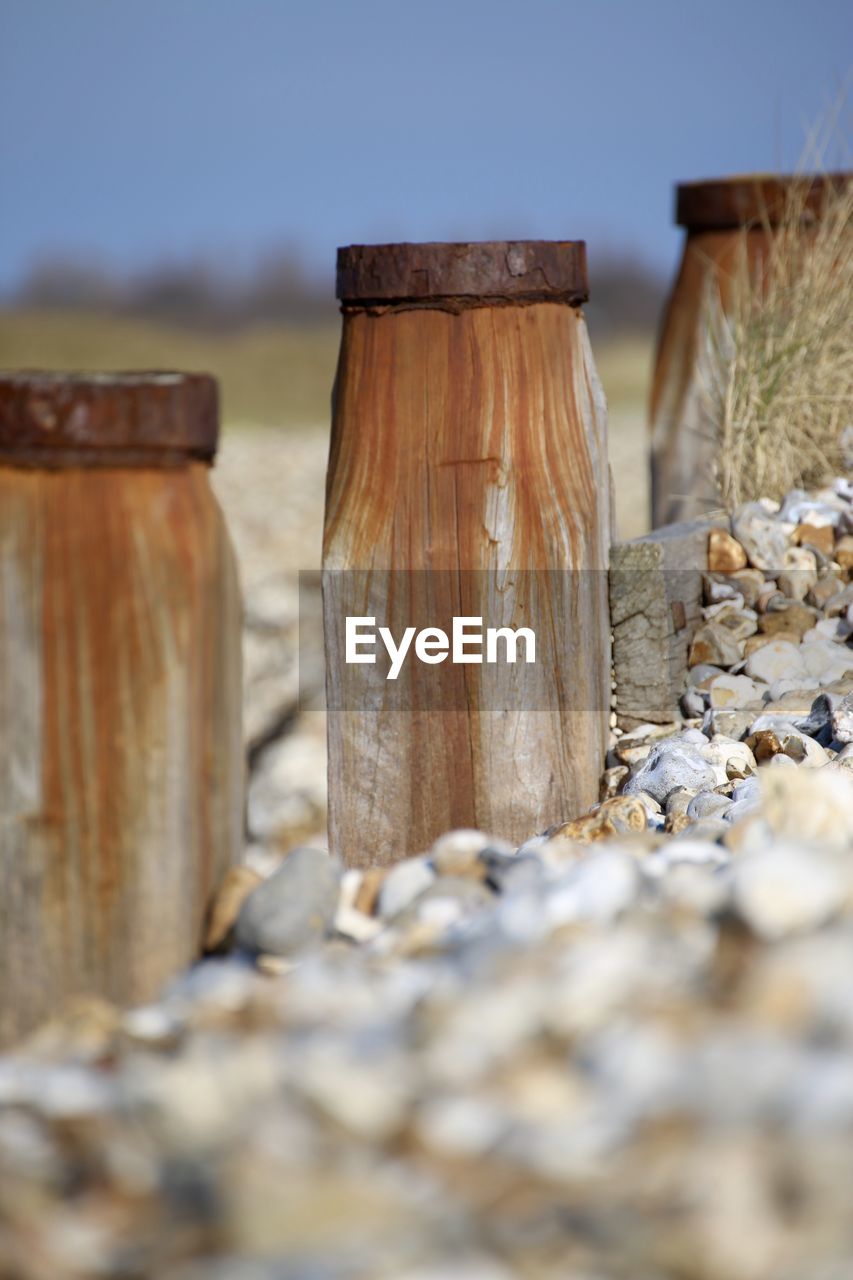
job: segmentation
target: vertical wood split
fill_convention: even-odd
[[[607,583],[610,513],[605,409],[580,309],[540,285],[535,247],[521,256],[541,290],[534,298],[522,277],[523,301],[489,298],[490,275],[465,275],[467,246],[392,246],[394,289],[406,288],[405,249],[411,249],[438,299],[360,307],[346,292],[328,475],[324,551],[324,605],[327,651],[330,844],[350,864],[388,863],[425,848],[445,829],[471,825],[516,840],[585,809],[595,799],[606,740],[610,670]],[[345,664],[343,627],[346,616],[371,615],[384,590],[386,619],[394,632],[457,615],[482,616],[488,625],[518,625],[537,619],[537,668],[436,665],[428,670],[433,696],[418,701],[418,674],[412,671],[408,706],[397,688],[360,703],[364,669]],[[442,286],[447,251],[453,251],[453,278],[480,290],[476,301],[448,305]],[[374,246],[369,288],[381,298],[383,249]],[[352,249],[340,252],[339,280],[347,281]],[[486,254],[489,272],[510,255]],[[579,246],[562,246],[571,265]]]

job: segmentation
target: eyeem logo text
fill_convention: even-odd
[[[413,646],[416,659],[425,664],[440,664],[448,659],[455,664],[495,664],[499,662],[516,663],[518,655],[519,641],[523,641],[525,663],[535,664],[536,637],[533,630],[526,627],[514,629],[507,627],[483,629],[483,617],[461,616],[453,618],[451,635],[437,627],[427,627],[418,631],[414,626],[406,627],[398,645],[389,628],[382,626],[375,628],[376,617],[362,616],[347,616],[345,626],[345,662],[374,664],[379,640],[390,658],[390,667],[385,679],[396,680]]]

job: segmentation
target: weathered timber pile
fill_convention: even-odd
[[[157,1277],[161,1280],[820,1280],[846,1278],[853,1249],[853,1000],[849,978],[853,923],[853,488],[842,480],[825,493],[743,508],[713,541],[679,720],[614,734],[599,807],[515,849],[495,836],[456,831],[391,869],[344,872],[320,850],[295,850],[266,878],[245,867],[224,885],[211,926],[212,955],[143,1010],[84,1004],[0,1061],[0,1275],[18,1280]]]

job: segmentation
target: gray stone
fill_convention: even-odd
[[[286,956],[321,941],[333,922],[338,899],[339,875],[335,862],[324,852],[308,848],[299,848],[289,854],[274,873],[249,894],[240,910],[235,927],[237,945],[248,952]]]
[[[760,798],[756,797],[746,797],[731,803],[724,815],[724,820],[731,825],[735,824],[757,812],[760,807]]]
[[[789,537],[784,527],[757,502],[749,502],[737,509],[732,518],[732,532],[745,548],[752,566],[764,570],[772,570],[782,568],[789,543]]]
[[[628,794],[645,791],[663,805],[671,793],[681,788],[695,792],[702,789],[713,787],[715,780],[714,769],[704,759],[695,745],[677,741],[656,745],[647,759],[629,779],[624,789]]]
[[[697,717],[703,715],[707,704],[708,696],[705,692],[699,690],[691,687],[682,694],[680,702],[681,710],[686,717]]]
[[[838,525],[841,513],[837,507],[813,497],[801,489],[793,489],[786,495],[777,517],[779,521],[789,523],[795,526],[803,523],[818,527],[829,525],[834,527]]]
[[[740,740],[748,730],[750,725],[759,711],[759,704],[741,709],[719,708],[710,708],[706,713],[702,722],[703,730],[710,736],[721,735],[734,740]]]
[[[738,782],[733,788],[732,793],[732,801],[736,803],[749,800],[757,804],[760,798],[761,779],[757,776],[753,776]]]
[[[709,818],[724,818],[732,803],[729,797],[721,795],[713,791],[704,791],[697,794],[691,801],[687,810],[687,817],[694,821]]]
[[[667,817],[672,818],[686,816],[690,802],[693,798],[693,792],[681,788],[670,793],[667,799],[665,809]]]
[[[435,880],[435,873],[425,857],[405,859],[392,867],[385,878],[380,889],[378,904],[378,914],[386,919],[391,919],[410,906],[418,896],[432,885]]]

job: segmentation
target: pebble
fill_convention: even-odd
[[[643,724],[623,735],[613,751],[618,762],[630,766],[641,762],[647,758],[655,742],[669,737],[681,728],[680,724],[674,722],[666,724]]]
[[[834,557],[841,568],[848,573],[853,572],[853,535],[848,534],[840,538],[835,548]]]
[[[808,675],[807,669],[800,656],[800,648],[784,640],[774,639],[751,653],[746,661],[746,674],[754,680],[764,681],[769,684],[783,678],[797,679]]]
[[[705,714],[702,723],[703,732],[712,737],[718,735],[731,739],[738,740],[743,737],[756,715],[759,704],[738,710],[732,709],[710,708]]]
[[[844,645],[823,638],[800,645],[799,653],[807,674],[817,679],[822,684],[830,684],[843,678],[849,671],[853,670],[853,650],[848,650]]]
[[[399,862],[388,871],[381,885],[378,902],[378,914],[385,919],[392,919],[411,905],[421,893],[430,888],[435,880],[436,874],[426,857],[415,857]]]
[[[687,683],[688,687],[692,687],[706,684],[711,678],[726,674],[722,667],[706,663],[700,663],[689,668],[687,675]],[[673,731],[677,730],[677,726],[673,726]]]
[[[729,580],[743,598],[745,606],[751,609],[755,608],[761,591],[765,585],[765,578],[761,570],[753,568],[746,568],[731,575]]]
[[[805,547],[789,547],[785,553],[784,566],[777,579],[779,588],[790,600],[803,601],[811,589],[816,585],[818,580],[817,559],[814,553]]]
[[[810,709],[815,690],[820,687],[820,683],[816,678],[799,676],[797,679],[785,678],[772,682],[766,692],[766,699],[764,703],[764,711],[768,714],[789,714],[806,715]]]
[[[339,877],[335,863],[325,852],[307,848],[300,848],[292,851],[273,874],[254,889],[244,901],[236,920],[235,935],[238,946],[251,953],[263,953],[276,956],[288,956],[306,947],[321,942],[333,922],[337,905]]]
[[[829,526],[834,528],[839,522],[840,510],[829,503],[813,497],[802,489],[793,489],[786,496],[778,513],[778,521],[798,525],[807,523],[813,527]]]
[[[709,622],[699,628],[692,639],[688,660],[691,666],[699,664],[712,664],[716,666],[731,666],[740,660],[742,650],[736,637],[717,622]]]
[[[742,708],[759,699],[760,693],[758,688],[754,681],[747,676],[724,675],[713,677],[708,686],[710,705],[716,708]]]
[[[270,815],[293,805],[295,820],[323,822],[324,812],[300,774],[303,807],[266,791],[248,875],[228,878],[232,889],[248,887],[237,925],[257,910],[262,933],[249,948],[203,959],[147,1005],[126,1012],[104,1002],[78,1003],[0,1060],[0,1268],[19,1280],[74,1280],[83,1275],[162,1275],[163,1280],[584,1280],[677,1273],[706,1280],[838,1280],[850,1270],[849,1186],[853,1183],[853,674],[844,624],[853,597],[839,601],[833,627],[818,602],[846,594],[844,566],[818,579],[805,596],[811,608],[788,619],[801,668],[762,680],[741,665],[784,639],[783,631],[747,637],[730,664],[696,665],[688,677],[702,724],[639,725],[631,734],[614,734],[599,804],[514,848],[488,834],[456,830],[394,867],[339,873],[328,855],[304,846],[282,860],[282,832]],[[763,539],[816,549],[828,561],[853,530],[853,491],[845,481],[779,504],[757,503],[749,519]],[[709,625],[765,602],[764,623],[804,605],[785,599],[759,568],[738,569],[740,603]],[[251,610],[256,635],[287,617],[288,596],[272,589]],[[309,939],[278,953],[267,944],[297,916]],[[756,696],[742,706],[713,706],[712,687]],[[270,757],[264,787],[288,772]],[[218,947],[230,947],[236,929],[220,922]],[[311,901],[324,900],[317,932],[310,923]]]
[[[775,940],[790,934],[817,928],[839,911],[846,900],[847,890],[843,876],[834,864],[799,844],[778,842],[764,852],[755,853],[738,862],[734,873],[733,900],[744,921],[762,938]]]
[[[744,597],[738,589],[737,584],[733,582],[727,574],[719,573],[703,573],[703,598],[706,605],[712,605],[722,601],[738,600],[741,606],[745,603]]]
[[[489,837],[479,831],[471,829],[458,829],[442,835],[433,845],[429,852],[428,857],[438,875],[472,875],[478,878],[485,878],[485,865],[480,856],[488,848],[491,842]]]
[[[798,640],[815,625],[816,615],[812,609],[798,602],[791,602],[779,596],[779,607],[769,609],[762,614],[758,622],[759,631],[763,634],[780,636],[782,633],[795,635]]]
[[[778,755],[787,756],[796,763],[810,767],[819,767],[829,762],[826,752],[813,738],[797,729],[790,719],[778,715],[766,714],[758,717],[750,727],[746,740],[759,764]]]
[[[583,921],[595,921],[601,923],[613,920],[630,906],[636,897],[640,885],[638,866],[633,858],[617,851],[606,850],[593,854],[577,863],[567,877],[552,888],[546,900],[545,906],[547,918],[552,925],[561,925]]]
[[[781,524],[764,510],[759,503],[752,502],[742,505],[732,516],[732,533],[745,549],[751,566],[763,570],[774,570],[783,565],[788,545],[787,535]]]
[[[722,735],[715,735],[711,741],[706,743],[700,748],[702,756],[714,770],[714,785],[721,786],[735,778],[740,778],[755,772],[756,762],[753,752],[748,744]]]
[[[680,696],[680,707],[683,714],[689,718],[703,716],[706,708],[708,699],[706,693],[702,690],[694,688],[689,688]]]
[[[602,774],[599,796],[600,800],[607,799],[618,794],[630,771],[629,766],[625,764],[618,764],[604,770]]]
[[[844,584],[836,574],[829,572],[823,572],[819,577],[818,581],[808,594],[806,599],[808,604],[821,612],[825,609],[827,602],[839,593]]]
[[[712,529],[709,536],[708,551],[708,563],[710,571],[728,573],[745,568],[747,564],[747,554],[742,544],[723,529]]]
[[[551,840],[561,837],[582,844],[603,840],[620,833],[645,830],[648,820],[647,804],[650,798],[641,793],[617,795],[600,803],[593,812],[561,825],[551,833]]]
[[[802,841],[807,847],[818,847],[837,854],[853,854],[853,778],[847,770],[837,772],[823,766],[814,770],[788,769],[782,771],[764,770],[760,771],[761,807],[768,827],[775,837],[793,842]]]
[[[818,525],[808,522],[800,522],[794,530],[794,539],[797,544],[814,548],[826,556],[832,556],[834,545],[833,530],[831,525]]]
[[[853,744],[853,693],[849,693],[832,709],[831,718],[832,734],[836,741],[843,744]]]
[[[687,809],[687,816],[692,822],[707,818],[723,818],[731,807],[732,802],[729,797],[710,791],[704,791],[693,797]]]
[[[697,747],[692,744],[676,741],[655,746],[648,758],[629,779],[624,789],[627,794],[645,791],[662,805],[673,791],[684,789],[694,792],[714,785],[715,775],[711,765],[704,760]]]

